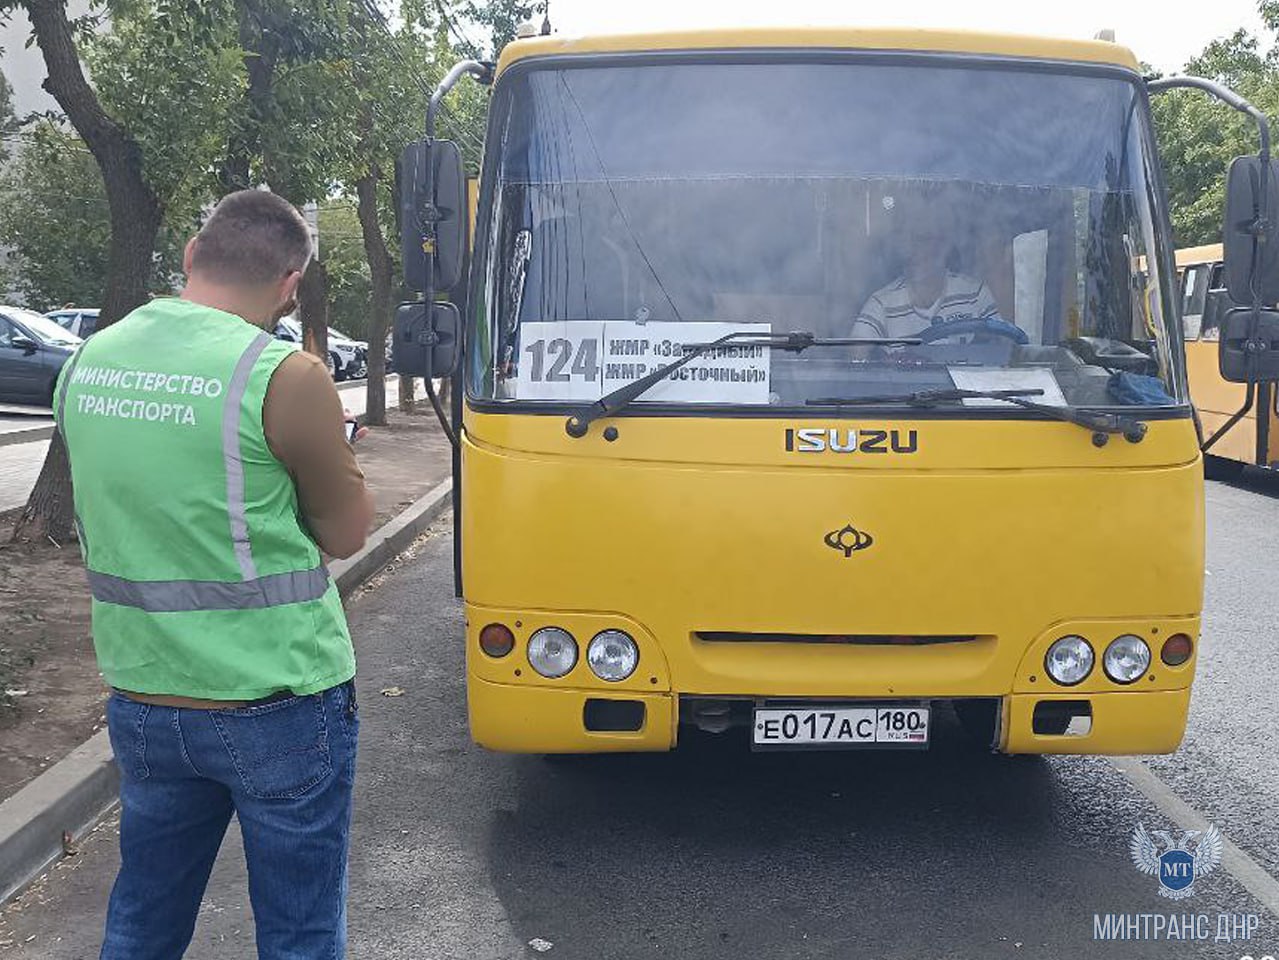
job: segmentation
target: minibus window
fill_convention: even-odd
[[[1200,335],[1200,328],[1208,286],[1207,282],[1209,265],[1201,264],[1185,268],[1183,276],[1183,319],[1184,337],[1188,340],[1197,340]]]

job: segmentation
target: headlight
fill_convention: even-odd
[[[548,678],[557,678],[566,675],[576,664],[578,656],[577,644],[571,634],[559,627],[544,627],[534,632],[528,642],[528,659],[531,666],[540,674]]]
[[[1054,681],[1062,685],[1071,686],[1078,684],[1086,678],[1093,667],[1095,656],[1094,652],[1086,640],[1077,636],[1066,636],[1055,641],[1048,650],[1045,659],[1045,670]]]
[[[1146,643],[1139,637],[1132,635],[1123,635],[1111,642],[1104,653],[1103,666],[1108,677],[1117,683],[1128,684],[1136,681],[1147,671],[1151,660],[1151,652]]]
[[[621,681],[633,674],[638,662],[638,649],[632,638],[621,630],[605,630],[595,636],[588,646],[587,659],[592,672],[602,680],[613,682]]]

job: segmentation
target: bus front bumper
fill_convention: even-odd
[[[672,694],[496,683],[468,676],[468,709],[473,740],[490,750],[518,753],[664,752],[676,746],[681,715],[680,696]],[[1013,694],[991,699],[999,704],[999,730],[991,745],[1001,752],[1017,754],[1160,754],[1175,751],[1184,733],[1191,689],[1172,690],[1036,694]],[[723,727],[731,735],[746,736],[741,719],[749,716],[751,697],[695,699],[702,703],[712,700],[735,705],[731,713],[736,721]],[[930,700],[935,710],[946,707],[947,696]]]
[[[1005,720],[1002,726],[999,748],[1002,752],[1021,754],[1085,754],[1138,755],[1170,753],[1178,747],[1184,734],[1191,690],[1186,689],[1069,694],[1016,694],[1003,699]],[[1055,729],[1055,720],[1073,714],[1082,718],[1075,726],[1081,733],[1037,733],[1035,727]],[[1081,720],[1086,711],[1087,723]]]
[[[627,692],[608,696],[597,690],[495,683],[468,676],[468,708],[472,738],[481,746],[498,751],[520,753],[664,752],[673,748],[676,742],[675,697],[668,693]],[[599,709],[600,702],[629,705],[622,710]]]

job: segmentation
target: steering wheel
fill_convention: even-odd
[[[987,334],[1002,337],[1023,345],[1029,343],[1029,338],[1025,331],[1010,322],[993,317],[943,321],[933,324],[916,335],[923,345],[956,336],[971,334]]]

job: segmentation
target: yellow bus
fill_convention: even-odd
[[[1206,436],[1214,435],[1246,403],[1247,385],[1225,381],[1220,372],[1218,354],[1222,309],[1229,301],[1224,278],[1224,259],[1222,243],[1177,250],[1175,255],[1183,317],[1183,328],[1190,394]],[[1252,403],[1247,405],[1247,412],[1215,442],[1205,457],[1205,467],[1209,476],[1223,478],[1237,474],[1246,465],[1269,467],[1279,466],[1279,430],[1275,430],[1276,394],[1268,383],[1259,385]]]
[[[948,709],[986,746],[1005,753],[1165,753],[1182,739],[1199,641],[1204,551],[1202,465],[1188,391],[1170,235],[1145,83],[1134,55],[1113,43],[910,30],[732,30],[587,38],[531,37],[508,44],[496,65],[459,64],[435,93],[427,138],[402,160],[406,281],[425,296],[396,315],[397,369],[439,376],[461,359],[455,390],[458,585],[465,604],[469,721],[474,740],[492,750],[545,753],[672,750],[689,728],[742,740],[756,749],[925,748]],[[438,100],[465,73],[493,85],[469,272],[465,271],[455,147],[430,135]],[[461,313],[433,299],[456,284]]]

